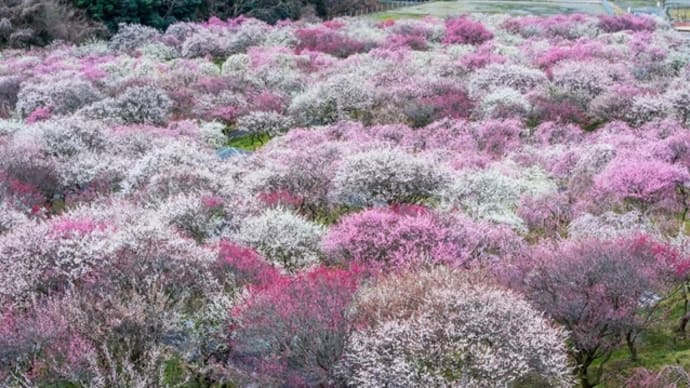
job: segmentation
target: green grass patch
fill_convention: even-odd
[[[424,15],[420,14],[389,11],[381,12],[371,14],[370,16],[377,21],[394,20],[422,18]]]
[[[609,361],[605,364],[601,387],[606,388],[620,387],[622,380],[613,380],[614,377],[629,376],[635,368],[642,367],[652,370],[659,370],[667,365],[679,365],[686,369],[690,369],[690,333],[685,337],[681,336],[677,331],[680,319],[683,314],[683,304],[682,295],[678,293],[668,300],[664,301],[657,314],[656,322],[641,334],[637,341],[638,355],[638,361],[631,361],[628,349],[623,342],[614,352]],[[599,362],[595,362],[591,370],[598,368]]]
[[[433,16],[441,18],[468,13],[508,13],[514,15],[551,15],[567,13],[606,14],[606,10],[600,3],[592,1],[583,2],[559,0],[466,0],[462,1],[435,1],[374,13],[368,16],[377,20],[416,18],[428,16]]]
[[[232,138],[227,142],[227,146],[237,148],[248,151],[254,151],[258,149],[270,141],[273,138],[267,134],[262,134],[260,135],[246,135]]]

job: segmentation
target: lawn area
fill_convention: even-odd
[[[623,344],[614,352],[604,368],[601,387],[606,388],[619,387],[622,382],[618,380],[623,376],[629,376],[635,367],[643,367],[654,370],[658,370],[667,365],[677,364],[686,369],[690,368],[690,333],[684,337],[679,334],[677,330],[680,319],[682,315],[683,305],[681,294],[677,294],[662,304],[654,324],[641,334],[637,341],[638,355],[638,361],[632,361],[627,347]],[[595,365],[599,364],[595,360]]]
[[[227,146],[237,148],[247,151],[254,151],[267,143],[272,138],[266,134],[256,135],[248,134],[241,136],[232,138],[229,140]]]
[[[429,16],[443,17],[467,13],[505,13],[515,15],[550,15],[566,13],[605,14],[606,10],[599,1],[594,0],[580,1],[532,1],[470,0],[468,1],[442,1],[430,2],[408,7],[401,8],[373,14],[371,16],[377,19],[390,19],[411,18]]]

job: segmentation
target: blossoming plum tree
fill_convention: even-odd
[[[399,386],[497,386],[527,381],[546,383],[555,386],[567,386],[570,380],[565,351],[565,332],[551,325],[516,294],[495,287],[474,283],[465,276],[443,267],[432,271],[414,272],[393,276],[372,287],[366,288],[358,295],[355,311],[374,322],[357,331],[349,338],[339,370],[349,385],[366,386],[394,385]]]

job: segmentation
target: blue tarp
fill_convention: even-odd
[[[239,148],[233,147],[227,147],[220,149],[216,152],[219,158],[223,160],[230,159],[228,158],[244,155],[250,154],[251,152]]]

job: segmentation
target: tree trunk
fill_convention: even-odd
[[[686,331],[687,325],[690,320],[690,316],[689,314],[685,314],[681,319],[679,330],[680,334],[684,337],[686,333]]]
[[[630,355],[630,360],[634,362],[638,360],[638,354],[635,342],[636,339],[633,333],[633,330],[631,330],[626,333],[626,344],[628,348]]]
[[[589,355],[582,355],[585,357],[576,357],[576,361],[578,361],[579,365],[577,368],[577,372],[582,388],[593,388],[596,384],[591,381],[589,375],[589,368],[594,359]]]
[[[583,372],[579,372],[579,377],[581,384],[582,388],[592,388],[595,386],[589,381],[589,377],[587,375],[586,370]]]
[[[680,321],[679,328],[679,333],[685,338],[687,324],[690,320],[690,314],[688,314],[688,303],[689,305],[688,296],[687,283],[684,283],[682,287],[683,289],[683,297],[684,301],[683,308],[683,315]]]

